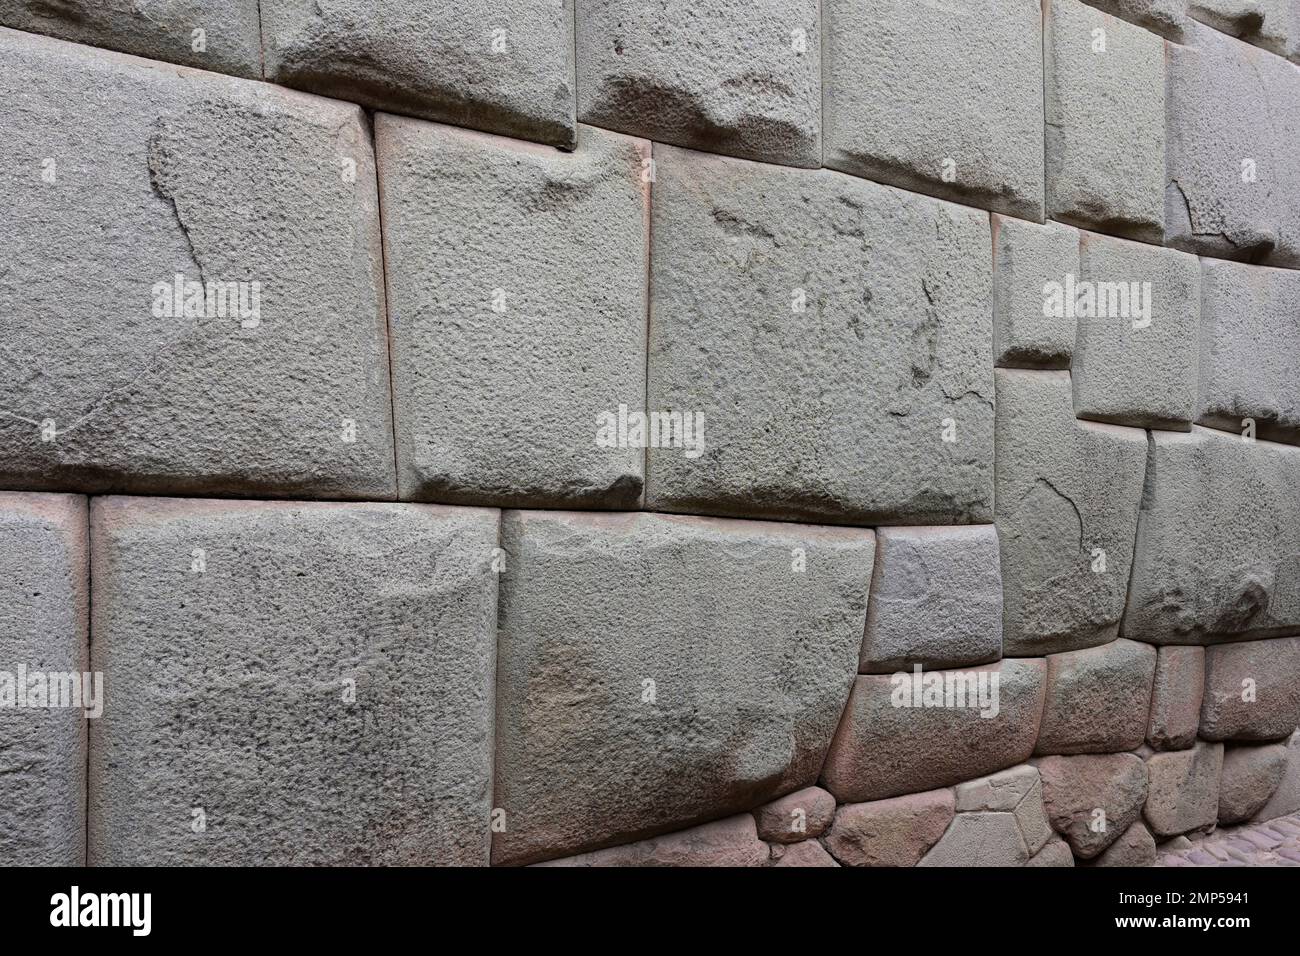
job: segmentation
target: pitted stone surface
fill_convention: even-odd
[[[1148,754],[1145,758],[1148,774],[1148,796],[1143,812],[1146,823],[1158,838],[1165,838],[1212,826],[1217,822],[1219,802],[1219,785],[1223,761],[1223,744],[1198,741],[1192,750]]]
[[[754,814],[760,838],[773,843],[793,843],[814,838],[822,834],[834,819],[836,808],[835,798],[829,793],[818,787],[807,787],[780,798],[755,810]]]
[[[1286,765],[1282,779],[1267,802],[1255,815],[1255,821],[1266,821],[1300,811],[1300,730],[1291,735],[1287,743]]]
[[[946,833],[917,865],[924,867],[1000,867],[1021,866],[1027,864],[1031,854],[1026,846],[1015,816],[1011,813],[999,812],[958,813]]]
[[[605,515],[573,512],[507,512],[501,542],[507,554],[500,613],[495,805],[506,811],[506,829],[494,835],[493,862],[520,863],[637,839],[755,806],[816,781],[856,669],[874,550],[874,535],[866,530],[644,514]],[[803,553],[807,570],[793,571],[795,550]]]
[[[641,448],[598,445],[598,415],[619,416],[620,407],[639,412],[644,403],[648,189],[641,179],[649,143],[582,126],[577,151],[569,155],[543,146],[382,114],[376,120],[392,345],[401,498],[509,506],[630,508],[639,505],[645,454]]]
[[[90,729],[89,858],[93,865],[334,865],[487,864],[492,805],[492,733],[497,579],[490,569],[499,526],[497,511],[424,505],[262,502],[109,497],[92,501],[93,669],[105,672],[109,690],[103,716]]]
[[[1049,221],[1041,225],[993,214],[992,221],[994,244],[994,350],[997,366],[1068,369],[1075,346],[1077,323],[1074,313],[1063,310],[1062,316],[1046,315],[1046,289],[1049,283],[1065,284],[1069,275],[1079,275],[1079,232],[1071,226]]]
[[[824,839],[825,846],[842,865],[868,867],[892,866],[905,867],[914,866],[942,836],[953,819],[954,809],[953,791],[946,788],[876,801],[844,804],[836,811],[834,822]]]
[[[1184,42],[1188,16],[1188,0],[1085,0],[1089,5],[1117,16],[1175,42]]]
[[[1205,689],[1201,712],[1200,735],[1205,740],[1266,741],[1286,739],[1300,723],[1300,636],[1214,646],[1206,650]]]
[[[770,849],[757,837],[754,818],[746,813],[672,833],[637,842],[541,863],[540,866],[585,867],[730,867],[764,866],[770,860]]]
[[[1133,823],[1118,839],[1096,858],[1093,865],[1104,867],[1147,867],[1155,864],[1157,853],[1156,843],[1151,833],[1143,823],[1139,821]]]
[[[578,116],[584,122],[662,142],[761,161],[813,168],[821,165],[821,34],[819,0],[669,0],[651,5],[637,0],[576,0]]]
[[[1143,760],[1131,753],[1098,755],[1054,756],[1039,759],[1037,763],[1042,780],[1043,801],[1053,828],[1065,838],[1077,856],[1084,859],[1096,857],[1130,827],[1140,816],[1147,797],[1147,770]]]
[[[1218,821],[1221,826],[1248,821],[1262,810],[1282,781],[1287,768],[1287,745],[1283,743],[1255,746],[1230,746],[1225,748],[1220,788]]]
[[[1048,656],[1046,697],[1041,730],[1035,752],[1042,755],[1061,755],[1091,753],[1114,753],[1142,746],[1147,729],[1156,660],[1156,648],[1121,638],[1107,645]]]
[[[1205,678],[1205,649],[1197,646],[1162,646],[1158,651],[1150,717],[1146,741],[1154,750],[1177,750],[1191,748],[1195,742],[1199,725]]]
[[[1300,6],[1293,0],[1188,0],[1190,15],[1200,22],[1300,63]]]

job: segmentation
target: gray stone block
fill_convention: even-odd
[[[1300,730],[1290,736],[1287,744],[1286,765],[1282,779],[1265,805],[1253,816],[1256,822],[1271,820],[1300,811]]]
[[[997,366],[1068,369],[1075,346],[1077,323],[1074,311],[1062,309],[1060,315],[1053,314],[1048,298],[1049,285],[1054,282],[1064,288],[1068,275],[1079,275],[1079,232],[1072,227],[1050,221],[1042,225],[993,214],[992,219],[994,246],[994,352]]]
[[[7,271],[0,296],[0,485],[35,489],[391,499],[395,494],[379,218],[369,133],[361,109],[262,84],[143,61],[24,33],[0,30],[0,120],[11,162],[0,163],[0,206],[8,211],[0,249]]]
[[[1043,789],[1038,770],[1032,765],[1023,765],[983,778],[958,785],[956,789],[956,809],[958,813],[971,812],[1009,812],[1014,816],[1029,854],[1034,855],[1048,843],[1053,834],[1044,806]]]
[[[1188,0],[1085,0],[1089,5],[1117,16],[1175,42],[1183,42],[1187,28]]]
[[[571,148],[576,138],[574,65],[573,0],[365,0],[334,0],[327,5],[311,0],[261,0],[266,79],[359,103],[370,107]]]
[[[1190,0],[1189,7],[1191,17],[1218,30],[1300,63],[1300,5],[1294,0]]]
[[[748,814],[741,814],[725,819],[637,842],[541,863],[536,865],[551,867],[746,867],[767,865],[770,853],[768,846],[757,838],[754,818]]]
[[[499,636],[496,805],[505,812],[505,829],[494,834],[493,862],[525,863],[642,838],[750,808],[815,782],[856,671],[874,549],[874,534],[864,530],[658,515],[523,511],[505,514],[502,537],[508,564],[503,584]]]
[[[1146,755],[1149,785],[1147,801],[1143,811],[1145,821],[1155,836],[1162,839],[1213,826],[1217,822],[1219,799],[1218,795],[1224,748],[1222,744],[1198,741],[1193,749]]]
[[[1047,656],[1047,690],[1041,729],[1035,752],[1042,755],[1060,755],[1094,753],[1113,753],[1135,749],[1142,745],[1147,730],[1156,662],[1156,649],[1148,645],[1121,639],[1107,645]]]
[[[844,804],[836,811],[834,821],[824,840],[825,846],[842,865],[858,867],[910,867],[916,865],[944,833],[953,819],[954,809],[953,791],[947,788],[876,801]]]
[[[1073,867],[1075,864],[1073,855],[1068,844],[1059,837],[1053,837],[1041,850],[1023,865],[1030,867]]]
[[[104,672],[109,693],[103,717],[90,730],[90,863],[102,865],[383,865],[488,863],[492,802],[492,739],[497,579],[491,568],[500,525],[497,511],[427,505],[266,502],[110,497],[93,501],[93,667]]]
[[[89,576],[86,499],[78,496],[0,492],[0,867],[81,866],[85,863],[87,721],[103,703],[104,685],[90,674],[88,651]]]
[[[703,455],[694,459],[671,447],[648,451],[647,506],[659,510],[733,514],[861,524],[987,523],[991,520],[993,467],[989,235],[987,214],[826,171],[802,171],[658,146],[652,236],[649,408],[702,413],[708,428]]]
[[[1065,838],[1075,854],[1084,859],[1091,859],[1099,855],[1139,819],[1147,797],[1148,785],[1146,765],[1140,757],[1129,753],[1100,755],[1050,756],[1037,761],[1042,781],[1044,803],[1053,828]]]
[[[666,0],[652,5],[635,0],[576,0],[578,116],[584,122],[675,145],[768,162],[813,168],[821,166],[821,34],[819,0]]]
[[[1258,746],[1237,746],[1225,748],[1220,787],[1218,821],[1221,826],[1244,822],[1255,816],[1267,803],[1282,781],[1287,768],[1287,746],[1283,742]]]
[[[1286,739],[1300,723],[1300,636],[1214,646],[1206,649],[1205,691],[1201,710],[1200,737],[1212,741],[1269,741]]]
[[[1007,867],[1022,866],[1028,863],[1030,855],[1014,814],[1002,812],[958,813],[945,834],[917,865],[923,867]]]
[[[1155,865],[1157,853],[1156,843],[1151,833],[1143,823],[1139,821],[1133,823],[1123,834],[1094,861],[1092,865],[1103,867],[1146,867]]]
[[[1157,750],[1189,749],[1195,742],[1199,726],[1205,674],[1205,651],[1203,647],[1170,645],[1159,647],[1154,682],[1150,717],[1146,741],[1149,747]]]
[[[404,499],[510,506],[636,508],[641,498],[645,455],[641,447],[605,447],[598,443],[599,415],[618,416],[621,406],[639,412],[644,404],[649,187],[641,179],[650,144],[583,125],[577,151],[569,155],[547,147],[400,117],[379,115],[376,122],[390,316],[400,495]]]

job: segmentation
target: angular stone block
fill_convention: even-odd
[[[707,426],[702,456],[688,457],[677,447],[648,450],[647,506],[658,510],[733,514],[861,524],[987,523],[991,520],[993,461],[988,217],[982,213],[830,172],[796,170],[657,146],[652,248],[649,408],[702,414]]]
[[[576,0],[578,116],[584,122],[662,142],[761,161],[813,168],[821,166],[821,34],[819,0],[670,0],[652,5],[633,0]]]
[[[107,497],[92,505],[94,669],[104,672],[109,693],[103,716],[90,730],[90,863],[100,865],[383,865],[488,863],[492,805],[492,741],[497,579],[491,568],[500,525],[497,511],[424,505],[262,502]]]
[[[1043,790],[1038,771],[1033,765],[1023,765],[983,778],[958,785],[956,792],[956,812],[1008,812],[1014,816],[1029,854],[1036,854],[1051,839],[1053,832],[1044,807]]]
[[[954,809],[953,791],[947,788],[876,801],[841,805],[836,812],[834,821],[824,840],[825,845],[842,865],[864,867],[908,867],[916,865],[943,834],[953,819]]]
[[[971,0],[961,3],[900,4],[891,0],[824,0],[824,165],[901,187],[1042,222],[1044,190],[1042,28],[1040,9],[1036,0]]]
[[[400,117],[380,115],[376,122],[390,314],[400,493],[403,499],[510,506],[634,508],[643,487],[644,449],[598,443],[602,414],[618,420],[621,408],[639,411],[644,404],[648,185],[642,182],[642,162],[649,157],[649,143],[583,126],[577,151],[569,155],[549,148]]]
[[[1145,825],[1139,821],[1132,824],[1116,841],[1097,857],[1093,865],[1101,867],[1147,867],[1155,865],[1157,852],[1155,840]]]
[[[1051,282],[1064,286],[1069,274],[1079,274],[1079,232],[1072,227],[1054,221],[1040,225],[993,214],[992,219],[994,246],[994,352],[997,366],[1069,369],[1075,345],[1077,324],[1074,311],[1063,310],[1061,315],[1049,314],[1048,290]]]
[[[1220,826],[1244,822],[1255,816],[1268,802],[1282,781],[1287,769],[1287,745],[1282,743],[1257,746],[1237,746],[1225,748],[1220,786],[1218,820]]]
[[[1058,756],[1041,758],[1037,765],[1042,781],[1043,801],[1053,828],[1065,838],[1075,854],[1084,859],[1094,858],[1121,836],[1140,816],[1147,797],[1147,772],[1145,763],[1139,756],[1125,754]]]
[[[1204,689],[1205,671],[1204,667],[1205,651],[1202,647],[1162,646],[1158,651],[1150,717],[1146,741],[1154,750],[1178,750],[1192,747],[1197,737]]]
[[[1089,5],[1117,16],[1175,42],[1183,42],[1188,22],[1188,0],[1085,0]]]
[[[1217,821],[1219,784],[1223,760],[1223,744],[1198,741],[1192,750],[1149,754],[1146,758],[1148,777],[1148,796],[1143,812],[1146,823],[1157,838],[1171,837],[1214,825]]]
[[[87,719],[97,717],[103,702],[103,680],[95,682],[88,660],[89,579],[86,500],[81,496],[0,492],[0,867],[82,866],[85,862]]]
[[[494,836],[493,861],[521,863],[633,840],[753,807],[815,782],[856,672],[874,549],[872,531],[634,513],[508,512],[502,525],[506,562],[499,627],[496,805],[506,813],[506,828]]]
[[[1069,845],[1059,837],[1053,837],[1043,848],[1028,861],[1024,865],[1028,867],[1073,867],[1075,863]]]
[[[814,838],[822,834],[834,819],[836,807],[835,799],[830,793],[818,787],[808,787],[782,797],[753,811],[760,839],[776,843],[793,843]]]
[[[372,107],[569,148],[575,144],[573,0],[377,0],[335,0],[327,5],[310,0],[261,0],[266,79]]]
[[[735,867],[762,866],[768,862],[770,853],[768,846],[757,838],[754,817],[746,813],[646,840],[537,864],[541,866],[584,867]]]
[[[840,867],[838,863],[822,846],[818,841],[812,839],[790,845],[775,844],[771,849],[771,865],[775,867]]]
[[[1008,659],[992,665],[968,669],[917,674],[858,676],[822,771],[822,784],[842,802],[863,802],[947,786],[1022,763],[1032,752],[1042,708],[1046,666],[1041,659]]]
[[[42,489],[391,499],[395,487],[378,207],[366,117],[359,108],[269,86],[141,60],[0,29],[0,122],[12,162],[0,164],[0,207],[9,211],[7,228],[0,232],[0,260],[9,265],[0,292],[0,367],[13,371],[0,377],[0,485]]]
[[[1286,739],[1300,724],[1300,636],[1216,646],[1206,649],[1205,689],[1201,712],[1200,735],[1205,740],[1267,741]]]
[[[1041,755],[1063,755],[1089,753],[1112,753],[1135,749],[1143,744],[1148,724],[1157,653],[1155,647],[1119,638],[1107,645],[1048,656],[1046,698],[1041,729],[1035,752]]]
[[[1300,811],[1300,730],[1289,738],[1287,745],[1286,765],[1282,779],[1265,805],[1255,815],[1254,820],[1258,822],[1271,820]]]
[[[917,865],[923,867],[1007,867],[1022,866],[1028,863],[1030,856],[1014,814],[1002,812],[958,813],[946,833]]]
[[[1146,244],[1084,233],[1080,245],[1080,283],[1088,316],[1080,314],[1071,374],[1076,415],[1081,418],[1137,427],[1187,431],[1196,415],[1200,345],[1200,264],[1195,256]]]
[[[1190,16],[1218,30],[1300,63],[1300,6],[1293,0],[1189,0]]]
[[[154,59],[255,79],[262,77],[262,63],[258,0],[99,0],[0,0],[0,26],[41,34]]]
[[[1139,430],[1077,420],[1072,409],[1070,373],[997,369],[997,522],[1004,593],[1003,654],[1014,656],[1044,654],[1104,644],[1115,638],[1124,609],[1146,459],[1146,435]]]

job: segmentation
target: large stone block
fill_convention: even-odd
[[[0,125],[5,129],[4,161],[0,163],[0,206],[8,211],[0,249],[7,271],[0,295],[0,417],[0,485],[22,488],[391,499],[395,488],[378,208],[367,122],[361,109],[261,84],[145,61],[0,29]]]
[[[1164,126],[1165,68],[1164,41],[1148,31],[1073,0],[1045,0],[1047,35],[1044,46],[1046,81],[1046,179],[1047,213],[1056,219],[1152,242],[1163,240],[1165,171]]]
[[[1183,42],[1188,20],[1188,0],[1085,0],[1089,5],[1112,14],[1176,42]]]
[[[1042,709],[1046,666],[1041,659],[1008,659],[992,665],[964,670],[936,671],[919,674],[858,676],[822,771],[822,784],[842,802],[863,802],[947,786],[1019,764],[1032,754]]]
[[[997,365],[1060,369],[1069,368],[1077,334],[1075,311],[1062,309],[1060,315],[1053,314],[1047,292],[1054,282],[1063,288],[1068,276],[1079,274],[1079,233],[1073,227],[1050,221],[1043,225],[995,215],[991,218],[994,246],[994,352]]]
[[[1147,797],[1147,772],[1145,762],[1135,754],[1053,756],[1042,758],[1037,762],[1042,781],[1043,801],[1053,828],[1065,838],[1075,854],[1084,859],[1094,858],[1121,836],[1140,816]]]
[[[1006,812],[972,812],[957,814],[945,834],[917,865],[923,867],[1010,867],[1026,865],[1031,857],[1014,814]]]
[[[1044,805],[1042,784],[1037,768],[1030,765],[1023,765],[983,778],[958,785],[956,792],[956,812],[1007,812],[1014,816],[1028,852],[1032,856],[1044,847],[1054,835]]]
[[[770,855],[769,847],[757,837],[754,818],[749,814],[741,814],[725,819],[637,842],[541,863],[540,866],[570,867],[745,867],[766,865]]]
[[[908,867],[916,865],[944,833],[953,819],[954,801],[953,791],[947,788],[871,802],[843,804],[836,812],[834,821],[824,840],[825,845],[836,859],[845,866],[869,867],[878,866]]]
[[[576,142],[572,0],[360,0],[335,0],[327,5],[312,0],[261,0],[266,79],[382,109],[569,148]]]
[[[1142,431],[1106,424],[1077,421],[1073,412],[1070,373],[997,369],[997,522],[1004,593],[1003,654],[1022,656],[1057,652],[1107,643],[1115,638],[1124,609],[1146,457],[1146,436]]]
[[[1094,865],[1101,867],[1145,867],[1155,865],[1157,853],[1156,843],[1151,833],[1142,822],[1138,821],[1132,824],[1115,842],[1096,858]]]
[[[103,716],[90,730],[90,862],[105,865],[226,865],[487,864],[491,825],[493,689],[497,580],[491,570],[499,523],[497,511],[421,505],[112,498],[95,499],[92,509],[94,669],[104,671],[109,692]]]
[[[1122,639],[1106,645],[1048,656],[1046,699],[1036,754],[1061,755],[1092,753],[1113,753],[1138,748],[1144,741],[1148,724],[1157,654],[1153,646]]]
[[[1199,725],[1205,678],[1205,649],[1197,646],[1161,646],[1158,650],[1151,709],[1146,741],[1154,750],[1189,749],[1195,742]]]
[[[1213,826],[1217,821],[1219,801],[1219,785],[1223,759],[1223,744],[1198,741],[1192,750],[1147,754],[1146,759],[1148,775],[1148,797],[1143,811],[1146,822],[1153,833],[1162,839]]]
[[[1221,31],[1300,63],[1300,7],[1295,0],[1189,0],[1189,12],[1192,17]]]
[[[824,0],[824,165],[868,178],[1042,222],[1044,195],[1042,24],[1038,0],[969,0],[963,3],[899,3],[894,0]]]
[[[702,414],[708,430],[702,457],[689,457],[673,447],[648,451],[647,505],[659,510],[735,514],[863,524],[987,523],[991,520],[993,467],[989,231],[986,214],[827,171],[801,171],[658,146],[652,238],[652,282],[648,401],[650,409]]]
[[[508,512],[503,522],[503,547],[507,553],[499,629],[496,805],[506,813],[506,829],[494,835],[493,862],[524,863],[634,840],[743,810],[814,783],[845,703],[857,664],[874,549],[872,531],[635,513]]]
[[[1300,811],[1300,730],[1290,736],[1287,744],[1286,765],[1282,779],[1267,802],[1255,815],[1254,821],[1266,821]]]
[[[666,143],[751,159],[803,167],[821,166],[821,34],[819,0],[667,0],[653,5],[634,0],[576,0],[578,117],[585,122]]]
[[[1300,723],[1300,636],[1215,646],[1206,649],[1205,689],[1201,713],[1200,736],[1207,740],[1267,741],[1286,739]]]
[[[82,866],[85,862],[87,720],[103,705],[104,681],[95,681],[88,665],[89,580],[86,500],[78,496],[0,492],[0,866]]]
[[[1221,826],[1244,822],[1255,816],[1268,802],[1282,781],[1287,768],[1287,745],[1282,743],[1255,746],[1238,746],[1225,748],[1220,787],[1218,821]]]
[[[639,412],[644,402],[648,185],[642,182],[642,160],[649,158],[649,143],[583,126],[575,153],[404,118],[381,115],[376,120],[390,317],[401,498],[510,506],[636,508],[643,487],[643,448],[598,444],[600,415],[618,418],[621,407]]]

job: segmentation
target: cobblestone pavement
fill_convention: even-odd
[[[1163,846],[1157,856],[1156,866],[1300,866],[1300,811],[1265,823],[1249,824],[1218,829],[1208,836],[1178,838]]]

